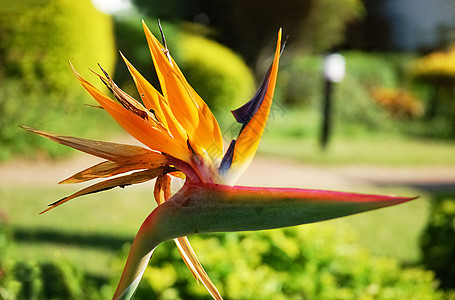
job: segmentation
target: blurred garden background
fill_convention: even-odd
[[[421,197],[417,200],[397,207],[321,223],[273,231],[205,235],[189,237],[202,263],[225,299],[455,299],[455,3],[450,0],[425,1],[395,0],[295,0],[291,1],[249,0],[167,0],[118,0],[114,1],[22,0],[7,3],[0,0],[0,299],[102,299],[111,297],[121,273],[132,240],[141,223],[154,207],[151,184],[87,196],[44,215],[38,215],[47,205],[75,191],[78,187],[56,185],[58,181],[88,166],[94,159],[26,132],[17,125],[25,125],[61,134],[110,141],[130,141],[120,127],[101,110],[90,106],[95,103],[76,81],[68,65],[69,59],[90,82],[98,79],[88,70],[98,63],[112,75],[119,86],[135,96],[134,85],[118,53],[119,49],[137,69],[158,88],[158,84],[142,29],[141,20],[159,37],[157,19],[161,21],[171,53],[193,86],[216,114],[227,142],[237,133],[230,112],[252,97],[271,61],[279,27],[289,37],[281,59],[274,105],[256,160],[240,180],[240,184],[317,188]],[[209,294],[193,279],[172,242],[158,246],[135,299],[210,299]],[[324,81],[322,69],[325,55],[337,52],[346,60],[346,77],[333,86],[331,135],[326,150],[320,147]]]

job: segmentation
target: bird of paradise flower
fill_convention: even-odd
[[[319,190],[284,188],[266,188],[234,186],[235,181],[250,163],[256,151],[270,112],[278,71],[279,59],[283,49],[280,29],[273,61],[255,96],[246,104],[232,112],[241,128],[237,138],[232,140],[223,155],[223,141],[219,126],[208,106],[188,83],[170,54],[162,33],[163,46],[155,37],[143,22],[143,27],[162,90],[161,94],[122,56],[139,92],[141,101],[136,100],[118,87],[102,68],[104,76],[97,74],[114,96],[117,102],[107,96],[81,77],[70,63],[72,69],[77,79],[99,104],[107,112],[131,135],[146,147],[98,141],[59,135],[26,127],[25,129],[59,143],[101,158],[105,160],[66,179],[60,183],[79,183],[102,178],[110,178],[94,184],[51,204],[43,213],[79,196],[156,179],[154,191],[154,197],[158,205],[145,220],[134,239],[126,264],[113,299],[131,299],[137,287],[156,246],[165,240],[174,239],[184,261],[196,279],[202,282],[214,299],[223,299],[199,262],[186,236],[199,233],[260,230],[285,227],[321,221],[406,202],[414,198],[384,196]],[[185,179],[183,187],[172,196],[171,181],[174,177]]]

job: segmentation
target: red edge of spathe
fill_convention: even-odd
[[[218,184],[204,183],[189,183],[188,187],[207,189],[216,192],[228,194],[233,194],[238,193],[246,195],[256,194],[259,198],[261,194],[267,193],[274,198],[279,198],[283,197],[290,198],[302,198],[302,196],[316,200],[327,201],[333,201],[361,203],[372,202],[383,202],[390,201],[397,204],[413,200],[419,198],[419,196],[409,197],[403,197],[388,195],[364,194],[359,193],[325,190],[298,188],[268,187],[231,186]]]

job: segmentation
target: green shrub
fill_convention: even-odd
[[[10,293],[11,297],[8,299],[97,299],[101,299],[102,290],[94,288],[93,283],[89,280],[79,271],[74,267],[64,262],[42,262],[18,261],[14,267],[13,273],[9,276],[11,281],[15,283],[18,290],[14,293]]]
[[[443,299],[444,294],[436,289],[435,281],[431,272],[418,268],[403,268],[395,259],[373,256],[356,244],[355,234],[345,229],[319,225],[261,232],[233,233],[190,237],[190,239],[202,263],[221,293],[227,299]],[[198,286],[180,258],[178,251],[173,242],[167,242],[157,248],[136,294],[136,299],[211,299],[202,286]],[[120,275],[122,264],[118,264]]]
[[[422,236],[421,245],[423,256],[423,262],[429,269],[433,270],[440,280],[443,287],[455,289],[455,267],[454,263],[455,259],[455,196],[449,196],[439,195],[434,200],[431,214],[427,227]]]
[[[338,45],[344,41],[346,36],[345,31],[349,24],[362,18],[365,12],[362,1],[354,0],[345,1],[323,0],[314,0],[311,4],[308,16],[304,21],[302,25],[302,31],[299,42],[303,48],[310,49],[316,53],[325,51]]]
[[[7,225],[3,224],[0,219],[0,299],[8,300],[21,299],[99,299],[106,298],[102,288],[90,278],[81,273],[76,267],[72,266],[67,262],[48,262],[24,261],[13,253],[16,246],[13,242],[10,236],[10,230]]]
[[[200,36],[189,34],[183,34],[181,38],[179,50],[182,70],[188,81],[214,112],[226,111],[237,108],[250,99],[253,95],[255,84],[252,74],[241,58],[229,49],[215,42]]]
[[[51,1],[37,0],[33,1],[19,2],[0,12],[0,75],[2,82],[0,93],[0,160],[5,160],[14,155],[34,154],[34,150],[53,156],[65,152],[64,147],[58,147],[47,141],[35,137],[18,128],[18,125],[26,125],[56,132],[76,135],[82,132],[101,132],[95,128],[107,119],[94,117],[95,112],[83,107],[83,103],[93,103],[89,96],[77,82],[68,65],[68,60],[74,57],[75,61],[94,68],[97,62],[101,63],[106,70],[112,71],[116,54],[114,43],[112,22],[110,17],[96,10],[89,0],[80,1],[60,0]]]
[[[17,247],[13,242],[11,235],[11,230],[4,215],[0,213],[0,299],[88,299],[89,294],[84,292],[93,293],[83,275],[68,264],[63,262],[59,263],[24,261],[17,257],[14,253],[14,248]]]
[[[63,92],[75,87],[73,75],[68,69],[68,59],[73,58],[87,65],[92,66],[99,62],[108,70],[112,70],[116,55],[114,45],[113,28],[111,18],[95,9],[89,0],[76,1],[66,0],[47,1],[43,0],[19,2],[10,9],[0,11],[0,42],[1,66],[0,70],[2,77],[19,79],[23,85],[22,88],[28,87],[32,89],[37,85],[43,86],[53,92],[57,90]]]
[[[83,92],[80,86],[81,93],[71,93],[65,96],[47,92],[37,89],[32,93],[25,91],[21,89],[22,83],[15,81],[6,81],[0,91],[0,160],[6,160],[19,155],[30,157],[55,157],[75,152],[67,148],[22,130],[18,125],[26,125],[52,132],[76,136],[81,135],[94,138],[98,137],[106,139],[106,134],[115,132],[119,128],[104,111],[85,106],[84,104],[94,104],[89,95]],[[100,129],[100,125],[104,123],[110,124]],[[19,103],[26,100],[26,105]]]
[[[284,56],[280,65],[276,90],[277,92],[277,98],[280,99],[283,104],[290,106],[297,106],[308,107],[317,105],[322,97],[322,64],[323,62],[322,57],[313,55],[292,55],[291,53],[290,57]]]
[[[12,258],[11,233],[6,223],[6,219],[4,214],[0,209],[0,299],[4,299],[7,300],[12,299],[16,299],[16,295],[18,294],[20,287],[18,283],[14,281],[11,275],[14,269],[14,261]]]

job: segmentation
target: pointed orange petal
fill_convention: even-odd
[[[131,112],[115,102],[97,89],[79,75],[72,65],[71,66],[77,78],[83,86],[106,111],[131,135],[151,149],[165,153],[184,161],[191,162],[190,154],[186,145],[181,143],[173,138],[169,134],[154,126],[150,123]]]
[[[158,120],[166,126],[174,137],[186,143],[187,135],[184,129],[176,119],[172,113],[168,105],[167,101],[131,64],[123,55],[122,56],[135,83],[139,93],[145,105],[148,109],[152,109]]]
[[[144,29],[152,57],[164,96],[168,101],[171,109],[175,117],[187,132],[192,146],[197,153],[202,156],[208,156],[212,158],[220,158],[222,154],[222,142],[221,133],[219,126],[210,110],[206,104],[188,83],[178,67],[172,57],[164,52],[166,50],[154,36],[143,22]]]
[[[128,69],[135,83],[140,96],[145,106],[149,109],[153,109],[154,113],[160,122],[161,122],[167,126],[166,119],[160,106],[160,102],[162,101],[166,102],[165,98],[140,74],[137,70],[126,58],[122,53],[120,53],[122,58],[127,66]]]

